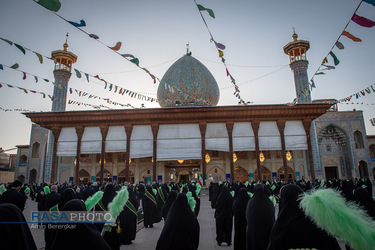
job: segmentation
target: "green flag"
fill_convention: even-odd
[[[56,12],[61,8],[61,2],[58,0],[39,0],[37,3],[49,10]]]
[[[338,58],[336,56],[331,50],[329,53],[332,57],[334,60],[334,65],[337,66],[340,62]]]
[[[213,10],[211,9],[206,8],[199,4],[197,4],[197,6],[200,12],[201,11],[205,11],[203,10],[207,11],[212,18],[216,18],[215,17]]]

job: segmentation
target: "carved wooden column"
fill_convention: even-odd
[[[129,182],[129,168],[130,150],[130,142],[133,125],[129,123],[124,125],[127,138],[126,146],[126,150],[125,161],[126,159],[125,166],[125,181]]]
[[[51,177],[50,181],[53,185],[55,182],[56,164],[57,158],[57,145],[59,137],[61,131],[61,127],[55,127],[57,128],[53,128],[52,131],[54,137],[53,154],[52,160],[51,173]]]
[[[207,164],[205,160],[206,151],[205,146],[205,138],[207,123],[204,121],[200,122],[199,121],[199,125],[201,136],[201,153],[202,157],[201,158],[202,166],[203,184],[204,186],[206,183],[207,175],[207,171],[206,166]]]
[[[285,138],[284,132],[285,128],[285,125],[286,121],[284,120],[278,120],[277,123],[278,128],[280,133],[282,152],[282,156],[284,168],[284,175],[285,181],[288,181],[288,175],[287,162],[286,155]]]
[[[153,136],[153,170],[152,181],[157,182],[156,170],[157,160],[157,137],[159,128],[159,124],[155,123],[152,123],[151,125]]]
[[[255,138],[255,142],[256,158],[258,174],[258,179],[260,180],[262,179],[261,172],[261,168],[259,154],[260,153],[259,146],[259,136],[258,136],[260,121],[258,120],[254,121],[251,122],[251,123]]]
[[[313,158],[311,141],[310,134],[310,129],[312,121],[311,119],[306,119],[302,121],[305,130],[306,136],[307,145],[308,149],[308,159],[310,167],[311,182],[315,180],[315,170]]]
[[[75,172],[74,181],[78,186],[79,182],[79,173],[80,163],[81,147],[81,143],[84,130],[84,127],[82,126],[77,126],[75,127],[76,131],[78,140],[77,141],[77,146],[76,163],[76,167]]]
[[[102,139],[101,156],[100,173],[100,183],[103,183],[104,178],[104,174],[105,156],[105,144],[108,131],[108,129],[109,129],[107,125],[100,125],[100,130],[102,135]]]
[[[232,135],[234,123],[233,121],[227,121],[226,124],[229,140],[229,150],[230,168],[231,182],[234,182],[234,170],[233,153],[233,137]]]

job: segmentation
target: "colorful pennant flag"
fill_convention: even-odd
[[[21,46],[15,43],[14,44],[18,49],[22,51],[23,55],[24,54],[26,53],[25,49]]]
[[[197,4],[197,6],[200,12],[201,11],[207,11],[212,18],[216,18],[215,17],[213,10],[211,9],[206,8],[199,4]]]
[[[61,8],[61,4],[59,0],[39,0],[37,3],[49,10],[56,12]]]
[[[129,60],[138,66],[139,66],[139,59],[137,58],[135,58],[133,59]]]
[[[332,57],[334,60],[334,65],[337,66],[340,62],[338,58],[336,56],[331,50],[329,53]]]
[[[86,25],[86,24],[84,20],[80,20],[80,23],[77,23],[72,21],[68,21],[69,23],[76,27],[85,27]]]
[[[375,26],[375,22],[371,20],[364,17],[360,16],[356,14],[353,14],[353,16],[351,20],[359,25],[363,27],[371,28],[371,27]]]
[[[76,77],[79,78],[81,78],[81,74],[80,71],[79,71],[76,69],[74,69],[75,73],[76,73]]]
[[[360,38],[356,37],[350,33],[344,30],[342,33],[342,35],[343,35],[347,37],[355,42],[362,42],[362,40]]]
[[[338,49],[343,50],[344,48],[344,46],[341,42],[337,41],[336,41],[335,45]]]
[[[35,54],[38,58],[40,63],[42,64],[43,62],[43,56],[40,54],[36,52],[34,52]]]
[[[118,51],[121,47],[122,43],[121,42],[117,42],[115,46],[113,47],[107,47],[115,51]]]
[[[89,34],[89,38],[90,37],[94,39],[99,39],[99,37],[97,35],[93,34]]]
[[[10,67],[10,68],[15,69],[19,68],[19,67],[18,63],[16,63],[11,66]]]
[[[10,45],[14,45],[12,44],[14,43],[6,39],[0,37],[0,39],[6,42]]]

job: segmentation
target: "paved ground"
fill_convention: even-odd
[[[221,247],[216,244],[216,233],[214,215],[214,209],[212,209],[208,200],[208,190],[202,190],[201,201],[201,205],[200,212],[198,216],[198,220],[200,225],[200,236],[199,249],[203,250],[214,249],[233,249],[233,235],[232,238],[232,245],[228,247],[224,242]],[[121,246],[121,249],[130,249],[128,250],[137,249],[142,249],[144,250],[155,249],[157,241],[159,237],[164,224],[164,222],[162,221],[156,224],[155,223],[153,228],[143,228],[143,222],[138,227],[138,232],[136,238],[131,245]],[[43,229],[39,229],[35,228],[36,224],[29,224],[29,227],[31,227],[31,231],[35,241],[38,249],[44,249],[44,234]],[[24,214],[27,221],[31,221],[31,211],[37,211],[37,203],[29,198],[25,207]],[[344,244],[340,243],[342,249],[345,249]]]

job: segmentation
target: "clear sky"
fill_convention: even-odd
[[[216,18],[211,18],[207,12],[202,12],[216,41],[225,45],[224,55],[229,70],[240,89],[242,98],[255,104],[280,104],[291,102],[295,97],[293,75],[289,67],[289,57],[283,53],[283,46],[292,40],[293,26],[300,39],[310,41],[310,49],[307,54],[309,62],[308,74],[310,79],[329,52],[359,4],[360,0],[281,0],[196,0],[200,4],[214,11]],[[118,41],[122,41],[121,54],[128,53],[138,57],[140,64],[160,79],[169,67],[186,52],[186,45],[189,41],[192,55],[206,65],[218,83],[221,95],[219,105],[237,105],[238,99],[233,96],[234,89],[203,22],[193,0],[144,0],[140,1],[118,0],[107,1],[91,0],[61,0],[61,9],[56,13],[70,21],[79,22],[82,18],[86,23],[85,31],[99,36],[102,43],[113,47]],[[45,56],[51,56],[51,51],[61,49],[69,32],[69,49],[79,57],[73,67],[83,72],[99,76],[109,82],[132,91],[156,98],[157,84],[142,70],[49,11],[31,0],[1,0],[0,5],[0,36]],[[312,93],[312,99],[342,99],[358,92],[374,84],[375,28],[364,28],[351,21],[346,30],[363,40],[357,44],[343,36],[339,41],[345,46],[344,50],[332,49],[341,62],[335,69],[314,78],[316,86]],[[25,93],[21,90],[7,87],[4,83],[53,95],[53,85],[40,79],[37,84],[31,74],[24,80],[22,71],[53,81],[53,61],[45,59],[41,65],[36,55],[28,50],[25,55],[18,49],[0,40],[0,64],[8,66],[18,63],[20,72],[6,67],[0,71],[0,108],[5,109],[24,109],[32,111],[51,111],[51,101],[39,94]],[[31,123],[21,112],[5,112],[0,109],[0,148],[9,149],[18,145],[29,144]],[[78,79],[74,73],[69,82],[69,87],[124,104],[130,104],[137,108],[143,103],[146,108],[158,108],[159,104],[140,100],[106,90],[102,81],[91,78],[89,84],[84,78]],[[351,102],[364,104],[339,104],[339,110],[363,110],[367,134],[375,134],[375,129],[369,120],[375,116],[375,92],[358,99],[352,98]],[[68,100],[118,109],[123,107],[107,104],[106,101],[79,96],[74,92],[68,95]],[[363,2],[356,14],[375,21],[375,6]],[[88,110],[93,108],[67,104],[67,110]],[[328,56],[329,64],[332,65],[332,59]]]

